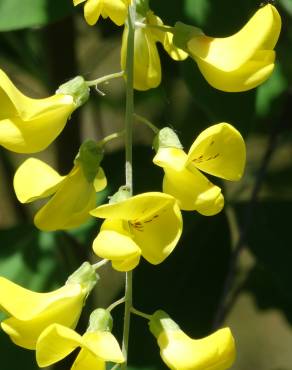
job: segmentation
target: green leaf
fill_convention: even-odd
[[[73,10],[72,0],[1,0],[0,2],[0,31],[7,31],[30,27],[42,26],[62,18],[71,13]]]

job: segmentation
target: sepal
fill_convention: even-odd
[[[71,95],[77,107],[79,107],[85,103],[89,98],[90,94],[90,89],[82,76],[76,76],[76,77],[61,85],[59,87],[56,91],[56,95],[57,94]]]

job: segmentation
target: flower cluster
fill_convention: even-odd
[[[181,211],[196,211],[205,216],[216,215],[224,208],[224,198],[221,188],[210,181],[203,173],[229,181],[240,181],[244,171],[246,158],[245,143],[240,133],[229,123],[223,122],[212,125],[199,134],[186,154],[176,133],[168,127],[155,130],[153,163],[164,170],[162,190],[134,195],[129,187],[124,185],[111,197],[108,204],[96,206],[96,194],[106,188],[107,180],[101,165],[107,140],[95,141],[87,140],[80,147],[69,173],[63,176],[46,163],[36,158],[28,158],[18,168],[14,177],[14,187],[17,198],[22,204],[49,197],[35,215],[34,222],[39,229],[47,231],[66,230],[80,226],[92,216],[103,219],[101,227],[93,242],[92,249],[98,257],[111,261],[113,269],[129,273],[139,264],[141,257],[153,265],[160,264],[172,253],[179,242],[183,228],[183,217]],[[161,82],[161,66],[157,43],[161,44],[169,56],[176,61],[183,61],[189,56],[194,59],[208,83],[218,89],[230,92],[250,90],[263,82],[272,74],[275,58],[274,48],[280,33],[281,19],[275,7],[270,4],[261,7],[240,31],[226,38],[208,37],[198,28],[177,22],[174,27],[168,26],[150,9],[148,0],[137,0],[134,29],[133,88],[142,91],[157,87]],[[71,369],[104,369],[107,361],[120,364],[127,360],[112,332],[112,319],[109,309],[96,309],[91,314],[87,331],[82,336],[74,330],[87,297],[98,280],[94,265],[86,262],[70,276],[63,287],[48,293],[32,292],[0,276],[0,308],[7,316],[0,325],[16,345],[36,351],[36,358],[40,367],[49,366],[63,359],[77,348],[81,349]],[[4,72],[0,70],[0,146],[18,153],[34,153],[46,149],[60,133],[73,112],[88,100],[92,83],[79,76],[60,86],[54,95],[43,99],[33,99],[22,94]],[[158,311],[149,316],[149,329],[157,340],[162,359],[170,369],[181,370],[224,370],[231,366],[235,358],[235,343],[229,328],[221,329],[203,339],[195,340],[186,335],[164,311]],[[84,15],[88,25],[94,25],[100,17],[109,18],[118,26],[124,25],[121,50],[121,69],[126,70],[130,27],[127,18],[131,0],[73,0],[74,6],[84,2]]]

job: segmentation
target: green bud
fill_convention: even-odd
[[[175,46],[185,51],[186,52],[188,52],[188,48],[187,44],[193,37],[200,36],[204,35],[203,31],[200,29],[196,27],[190,26],[181,22],[176,22],[176,23],[173,30],[173,42]]]
[[[175,147],[173,148],[183,149],[183,147],[176,133],[172,129],[168,127],[165,127],[161,129],[155,137],[153,143],[153,148],[154,148],[156,152],[161,148],[170,148]]]
[[[87,140],[81,145],[78,153],[75,159],[75,163],[77,162],[81,165],[84,175],[89,182],[93,182],[99,170],[100,164],[103,158],[103,148],[97,145],[96,141],[91,140]]]
[[[70,275],[66,282],[66,284],[80,284],[87,292],[88,295],[98,281],[99,280],[99,276],[96,272],[95,270],[89,262],[84,262],[74,273]]]
[[[87,332],[106,331],[111,331],[112,329],[113,324],[113,320],[111,315],[110,312],[104,309],[100,308],[98,308],[93,311],[90,316],[89,321],[89,325],[87,329]]]
[[[82,76],[78,76],[61,85],[59,87],[56,91],[56,94],[60,94],[71,95],[73,98],[75,105],[76,103],[77,108],[84,104],[89,98],[90,94],[90,89]]]
[[[138,19],[139,17],[139,16],[146,17],[148,11],[150,10],[149,5],[149,0],[136,0],[136,12],[138,15]]]
[[[180,327],[171,319],[167,313],[161,310],[158,310],[152,315],[150,320],[148,324],[149,324],[149,328],[152,334],[157,338],[158,338],[161,332],[165,331],[180,330]]]
[[[121,186],[119,189],[113,196],[109,197],[109,204],[118,203],[127,199],[131,197],[130,189],[126,186]]]

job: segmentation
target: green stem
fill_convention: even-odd
[[[136,315],[146,319],[149,320],[151,319],[152,315],[150,315],[138,310],[133,307],[132,306],[131,311],[132,313]]]
[[[107,309],[107,311],[111,312],[114,308],[121,304],[125,302],[125,297],[122,297],[122,298],[112,303]]]
[[[105,137],[97,143],[98,145],[103,146],[109,142],[114,139],[119,138],[125,135],[125,130],[123,130],[119,132],[116,132]]]
[[[100,84],[108,81],[112,79],[118,78],[124,76],[124,71],[120,71],[120,72],[113,73],[99,78],[94,80],[86,81],[87,86],[91,87],[93,86],[97,87]]]
[[[130,194],[133,194],[132,165],[132,140],[134,105],[134,43],[135,29],[136,7],[136,1],[132,0],[131,4],[128,11],[128,31],[126,63],[126,102],[125,125],[125,160],[126,162],[125,167],[126,185],[130,191]],[[122,364],[121,369],[123,370],[127,369],[127,360],[130,324],[130,317],[131,313],[130,310],[132,306],[132,272],[130,271],[126,273],[125,282],[125,302],[124,321],[123,334],[122,351],[126,361]]]
[[[135,118],[139,121],[145,124],[146,125],[156,134],[159,132],[159,129],[152,123],[144,117],[139,115],[135,113],[134,114],[134,118]]]
[[[92,265],[93,269],[97,270],[98,269],[109,262],[109,261],[108,259],[104,259]]]

